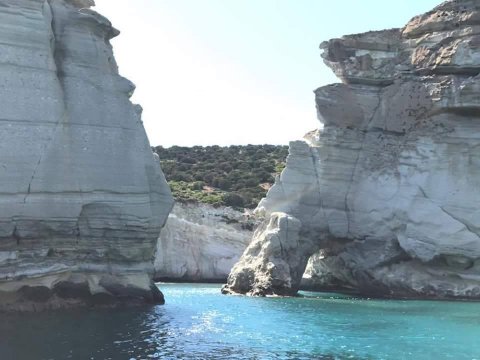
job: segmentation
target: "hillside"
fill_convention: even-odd
[[[206,203],[216,206],[231,206],[239,208],[255,208],[273,183],[276,175],[280,173],[284,167],[286,158],[288,154],[288,146],[262,145],[235,146],[233,145],[228,147],[210,146],[181,147],[177,146],[166,148],[159,146],[152,149],[160,156],[161,165],[176,200],[182,202],[197,202]]]

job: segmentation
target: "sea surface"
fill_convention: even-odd
[[[192,284],[159,284],[167,300],[166,306],[109,310],[93,309],[28,314],[0,315],[0,360],[73,359],[116,359],[317,359],[321,360],[346,359],[412,359],[416,360],[465,359],[480,359],[480,303],[457,302],[399,301],[362,299],[330,293],[302,292],[303,298],[257,298],[220,295],[220,285]]]

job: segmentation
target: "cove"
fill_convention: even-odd
[[[323,360],[346,359],[412,359],[423,360],[444,359],[467,360],[480,359],[480,304],[472,302],[372,300],[331,293],[301,292],[302,298],[259,298],[221,295],[219,284],[159,284],[167,299],[166,305],[112,310],[102,309],[89,309],[23,314],[3,314],[0,326],[0,356],[1,360],[20,359],[251,359],[319,359]]]

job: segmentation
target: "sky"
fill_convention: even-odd
[[[313,89],[338,81],[330,69],[323,64],[319,45],[322,41],[348,34],[403,26],[414,16],[429,10],[439,4],[442,0],[402,0],[398,1],[376,0],[96,0],[96,10],[110,19],[115,27],[121,31],[120,36],[112,40],[120,73],[138,85],[132,101],[144,107],[143,122],[152,145],[173,146],[252,144],[286,144],[290,141],[302,138],[305,133],[320,126],[316,116]]]

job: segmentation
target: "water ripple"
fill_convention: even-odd
[[[121,360],[160,359],[301,360],[306,359],[329,360],[366,360],[393,359],[436,360],[440,359],[469,360],[480,359],[479,322],[480,304],[420,301],[384,301],[353,298],[336,294],[305,293],[302,298],[260,298],[220,296],[219,285],[170,284],[161,286],[167,300],[167,305],[148,308],[117,310],[81,310],[33,314],[3,315],[0,324],[0,360],[45,359],[108,359]]]

